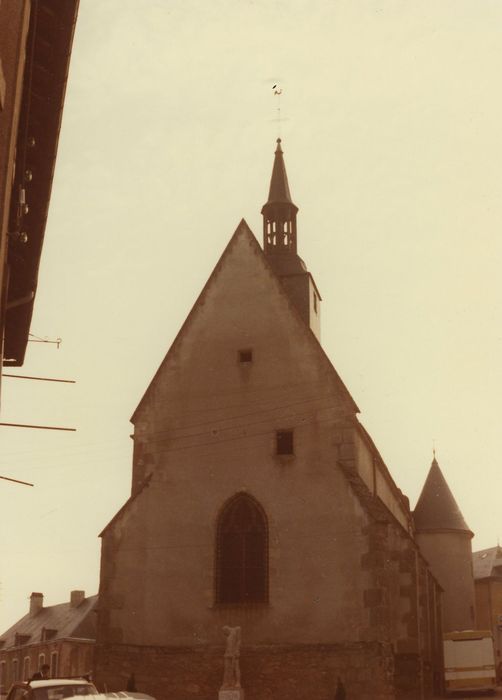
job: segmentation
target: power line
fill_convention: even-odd
[[[74,380],[59,379],[40,377],[22,375],[4,374],[1,376],[5,377],[32,380],[43,381],[54,382],[69,383],[74,384],[77,382]]]
[[[265,416],[259,420],[252,422],[240,423],[212,429],[212,431],[206,430],[200,432],[184,434],[176,434],[176,429],[171,429],[147,433],[146,431],[143,441],[141,435],[138,436],[139,441],[145,444],[152,443],[160,443],[165,440],[178,440],[201,437],[211,434],[215,437],[218,433],[248,428],[275,420],[283,423],[283,428],[287,428],[289,420],[294,420],[302,414],[295,413],[290,415],[272,416]],[[204,425],[208,424],[213,425],[223,422],[227,422],[258,413],[262,413],[262,411],[257,411],[250,414],[219,419],[198,425]],[[285,409],[300,404],[309,403],[318,399],[311,399],[306,401],[301,401],[290,404],[284,404],[271,409],[264,409],[271,412]],[[334,404],[314,406],[314,411],[328,411],[339,409],[341,406]],[[186,427],[198,427],[197,425]]]
[[[59,427],[49,426],[33,425],[12,423],[0,422],[0,426],[9,427],[27,428],[34,429],[48,430],[67,431],[76,432],[76,428]]]
[[[258,432],[249,433],[243,433],[231,437],[188,445],[158,450],[155,454],[166,454],[179,451],[207,446],[213,446],[228,442],[232,442],[238,440],[243,440],[260,436],[273,434],[275,428],[270,426],[267,430]],[[298,428],[316,424],[331,423],[335,421],[332,417],[324,419],[314,419],[307,417],[298,423],[293,423],[289,422],[287,425],[288,428]],[[224,430],[239,429],[244,429],[252,425],[257,425],[270,420],[266,418],[261,421],[254,424],[247,424],[239,426],[232,426]],[[162,438],[164,439],[150,441],[156,443],[166,442],[169,438]],[[209,434],[205,432],[196,435],[188,436],[189,438]],[[181,438],[172,438],[175,439],[183,439]]]
[[[0,476],[0,479],[5,480],[16,483],[33,487],[34,485],[35,484],[19,480],[16,479],[3,476]]]
[[[282,389],[286,388],[292,390],[301,387],[307,386],[313,389],[326,386],[326,382],[306,380],[301,382],[286,382],[275,384],[260,385],[255,388],[246,387],[246,395],[245,406],[257,404],[261,406],[263,402],[273,400],[260,398],[251,400],[247,397],[251,394],[262,394],[266,392],[277,394]],[[226,404],[224,407],[212,406],[191,409],[177,415],[190,415],[194,413],[203,413],[213,411],[224,410],[241,406],[242,402],[230,405]],[[209,398],[212,400],[236,395],[241,397],[243,392],[241,388],[236,388],[235,390],[223,392],[212,392]],[[191,397],[194,401],[208,399],[207,393],[192,393]],[[166,404],[170,403],[169,397],[165,402]],[[162,406],[163,402],[157,405]]]

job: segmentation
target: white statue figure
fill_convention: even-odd
[[[240,626],[234,627],[225,626],[221,629],[227,638],[226,647],[224,654],[224,672],[222,689],[238,689],[241,687],[240,682],[240,669],[239,662],[241,639],[241,630]]]

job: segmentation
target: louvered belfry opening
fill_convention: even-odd
[[[265,513],[256,501],[247,494],[237,494],[224,508],[219,518],[217,534],[216,589],[216,602],[221,604],[264,603],[268,601],[268,529]]]

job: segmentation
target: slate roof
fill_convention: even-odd
[[[29,612],[0,636],[0,642],[4,642],[0,650],[4,651],[16,645],[16,635],[29,635],[29,639],[24,639],[23,644],[32,644],[42,642],[42,629],[57,630],[56,635],[50,639],[72,638],[91,639],[95,638],[96,623],[94,611],[99,597],[95,595],[85,598],[78,606],[72,607],[70,602],[44,607],[33,616]]]
[[[434,458],[426,480],[413,514],[415,525],[417,531],[452,530],[460,531],[472,534],[464,519],[459,507],[455,500],[435,458]]]
[[[267,204],[280,203],[285,203],[293,205],[296,210],[298,208],[293,204],[290,192],[281,143],[280,137],[277,142],[271,179]]]
[[[472,554],[474,580],[478,580],[493,577],[502,577],[502,548],[499,546],[477,551]]]

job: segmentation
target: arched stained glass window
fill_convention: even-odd
[[[259,504],[247,494],[238,494],[227,503],[219,517],[217,533],[216,572],[216,603],[256,603],[268,601],[268,529],[265,513]]]

